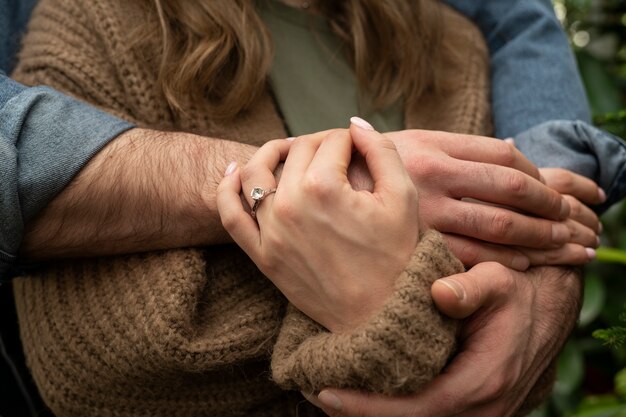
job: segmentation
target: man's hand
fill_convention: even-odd
[[[422,229],[434,228],[444,234],[451,249],[464,264],[471,266],[487,261],[496,261],[518,270],[525,270],[529,265],[562,264],[583,264],[589,261],[593,252],[586,250],[597,246],[597,235],[583,224],[569,221],[570,207],[569,198],[562,197],[560,191],[542,183],[539,170],[510,143],[490,138],[431,131],[407,130],[385,134],[394,142],[417,189],[420,199],[420,220]],[[351,180],[360,187],[367,187],[367,179],[357,161]],[[599,189],[591,183],[596,195]]]
[[[390,397],[333,389],[322,390],[318,398],[306,396],[331,416],[366,417],[440,417],[451,416],[474,417],[506,417],[515,415],[538,379],[554,359],[574,326],[579,309],[582,289],[579,273],[571,269],[551,267],[536,267],[522,273],[508,269],[496,263],[482,263],[467,272],[439,280],[433,284],[432,293],[437,307],[446,314],[459,319],[468,317],[460,336],[459,352],[448,367],[420,393],[407,397]]]

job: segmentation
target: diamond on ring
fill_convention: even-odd
[[[271,188],[265,189],[258,187],[254,187],[251,192],[250,195],[254,202],[251,212],[251,216],[256,219],[256,212],[261,202],[266,196],[276,192],[276,188]]]
[[[251,194],[251,198],[256,201],[258,200],[262,200],[264,198],[265,194],[265,190],[261,188],[257,187],[256,187],[252,189]]]

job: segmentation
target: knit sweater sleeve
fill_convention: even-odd
[[[434,306],[430,294],[430,287],[436,279],[464,271],[463,266],[449,251],[439,233],[430,230],[423,237],[406,268],[397,279],[394,292],[381,311],[363,325],[349,333],[332,334],[291,305],[288,309],[272,356],[272,370],[275,381],[285,389],[294,389],[312,392],[328,387],[360,389],[389,394],[414,393],[440,373],[454,350],[457,323],[439,313]]]

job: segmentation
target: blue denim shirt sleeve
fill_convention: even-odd
[[[496,138],[515,137],[517,146],[532,162],[541,167],[560,167],[579,173],[593,180],[606,191],[608,199],[603,205],[595,208],[599,212],[603,212],[612,204],[624,198],[626,193],[626,150],[623,142],[618,138],[591,126],[590,110],[574,57],[564,32],[556,17],[550,0],[443,0],[475,22],[487,41],[491,56],[493,116]]]
[[[591,119],[589,106],[575,60],[566,36],[555,14],[550,0],[443,0],[448,4],[475,22],[487,41],[491,57],[492,85],[492,98],[495,135],[501,138],[512,137],[519,133],[550,120],[580,120],[590,123]]]
[[[517,147],[534,163],[540,167],[555,167],[564,168],[592,179],[607,192],[607,202],[593,209],[600,213],[626,196],[626,143],[620,139],[610,134],[581,121],[573,121],[563,120],[546,122],[521,133],[515,137]]]
[[[89,159],[115,137],[132,126],[125,122],[45,87],[26,88],[5,76],[12,66],[19,40],[36,0],[0,0],[0,282],[12,274],[11,267],[15,262],[26,224],[64,188]]]
[[[0,73],[0,215],[2,220],[0,224],[0,278],[6,279],[21,242],[26,224],[68,184],[89,159],[115,137],[133,125],[45,87],[26,88]]]

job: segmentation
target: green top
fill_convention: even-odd
[[[272,35],[275,47],[275,56],[270,75],[270,84],[290,135],[297,136],[333,128],[346,127],[351,116],[359,116],[367,120],[382,132],[404,129],[404,120],[403,103],[399,102],[380,111],[369,112],[360,99],[356,77],[342,50],[340,40],[332,31],[324,18],[286,5],[276,0],[259,2],[259,12]]]

